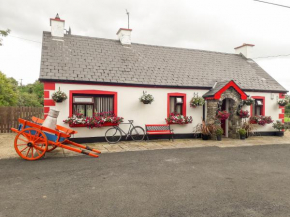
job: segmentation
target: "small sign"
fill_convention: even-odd
[[[74,97],[74,103],[93,103],[93,97]]]

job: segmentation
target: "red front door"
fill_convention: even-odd
[[[221,120],[221,126],[223,130],[224,134],[223,132],[223,135],[227,135],[225,134],[226,132],[226,120]],[[226,100],[225,98],[222,102],[222,106],[221,109],[222,111],[226,110]]]

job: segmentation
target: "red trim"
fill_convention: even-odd
[[[73,110],[73,106],[72,108],[73,102],[73,94],[81,94],[88,95],[86,94],[99,95],[113,95],[114,97],[114,113],[117,117],[117,92],[106,91],[96,90],[70,90],[69,93],[69,116],[72,116]]]
[[[281,111],[283,114],[285,113],[285,109],[284,107]]]
[[[256,46],[252,44],[248,44],[244,43],[244,44],[233,49],[237,49],[245,46],[252,46],[250,47]]]
[[[284,119],[284,114],[279,114],[279,119]]]
[[[284,99],[285,97],[285,93],[279,93],[279,99]]]
[[[118,35],[118,34],[121,30],[132,31],[132,29],[122,28],[120,28],[116,34]]]
[[[55,102],[51,99],[45,99],[44,102],[44,106],[55,106]]]
[[[255,99],[259,99],[263,101],[263,105],[261,113],[263,113],[261,115],[265,116],[265,97],[261,96],[251,96],[251,98]],[[250,111],[250,116],[253,116],[253,107],[251,104]]]
[[[55,82],[43,82],[44,86],[44,90],[55,90]]]
[[[281,109],[285,108],[285,106],[283,106],[279,105],[280,110]]]
[[[45,118],[49,115],[48,114],[44,114],[44,119],[47,119]]]
[[[231,81],[222,88],[214,95],[214,99],[220,99],[223,92],[224,92],[231,87],[233,87],[240,95],[242,100],[246,100],[247,99],[247,95],[233,80]]]
[[[44,98],[49,98],[49,91],[44,91]]]
[[[182,93],[168,93],[167,102],[167,117],[169,117],[170,113],[170,97],[173,96],[178,96],[183,97],[183,103],[182,110],[183,116],[186,116],[186,105],[187,101],[186,100],[186,94]]]
[[[285,121],[286,120],[282,119],[282,123],[285,123]]]
[[[44,113],[49,113],[50,109],[50,107],[44,107]]]

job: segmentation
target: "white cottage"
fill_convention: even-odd
[[[135,125],[156,124],[166,124],[165,119],[173,112],[180,113],[185,116],[192,116],[192,123],[180,125],[176,124],[170,125],[174,130],[175,138],[193,138],[193,128],[203,120],[215,119],[217,109],[221,108],[231,113],[230,118],[222,123],[225,132],[225,136],[234,138],[241,123],[236,114],[238,109],[249,110],[251,115],[271,116],[274,121],[279,120],[284,121],[284,107],[279,106],[277,100],[284,98],[287,90],[259,66],[251,57],[251,51],[254,45],[248,44],[235,48],[235,54],[200,50],[139,44],[130,42],[132,29],[126,29],[122,28],[117,32],[118,40],[107,39],[92,37],[64,34],[65,21],[57,17],[50,20],[51,32],[43,32],[42,52],[40,76],[40,81],[44,83],[44,110],[46,116],[51,108],[59,110],[60,114],[58,121],[59,125],[68,126],[62,121],[76,113],[82,113],[89,118],[95,112],[105,112],[112,111],[118,116],[124,117],[124,121],[133,120]],[[79,133],[75,136],[80,140],[84,137],[87,141],[97,141],[103,139],[108,126],[104,126],[100,128],[89,129],[82,125],[73,125]],[[67,94],[68,99],[61,103],[55,103],[51,98],[53,93],[59,89]],[[275,131],[270,123],[264,126],[257,125],[256,130],[262,135],[274,135]],[[206,100],[205,105],[194,108],[190,107],[190,99],[203,96]],[[154,101],[150,104],[143,104],[139,99],[145,91],[154,96]],[[241,103],[249,96],[255,100],[254,105],[246,106]],[[127,129],[124,124],[122,128]]]

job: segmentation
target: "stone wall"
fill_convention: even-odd
[[[229,110],[230,116],[228,120],[228,137],[231,138],[239,138],[239,136],[237,132],[237,129],[241,127],[242,121],[240,117],[237,114],[238,107],[241,101],[239,93],[233,88],[231,87],[225,91],[221,96],[220,100],[211,100],[207,100],[207,123],[212,123],[215,121],[216,117],[216,112],[218,108],[218,102],[220,101],[221,102],[226,99],[229,99]]]

